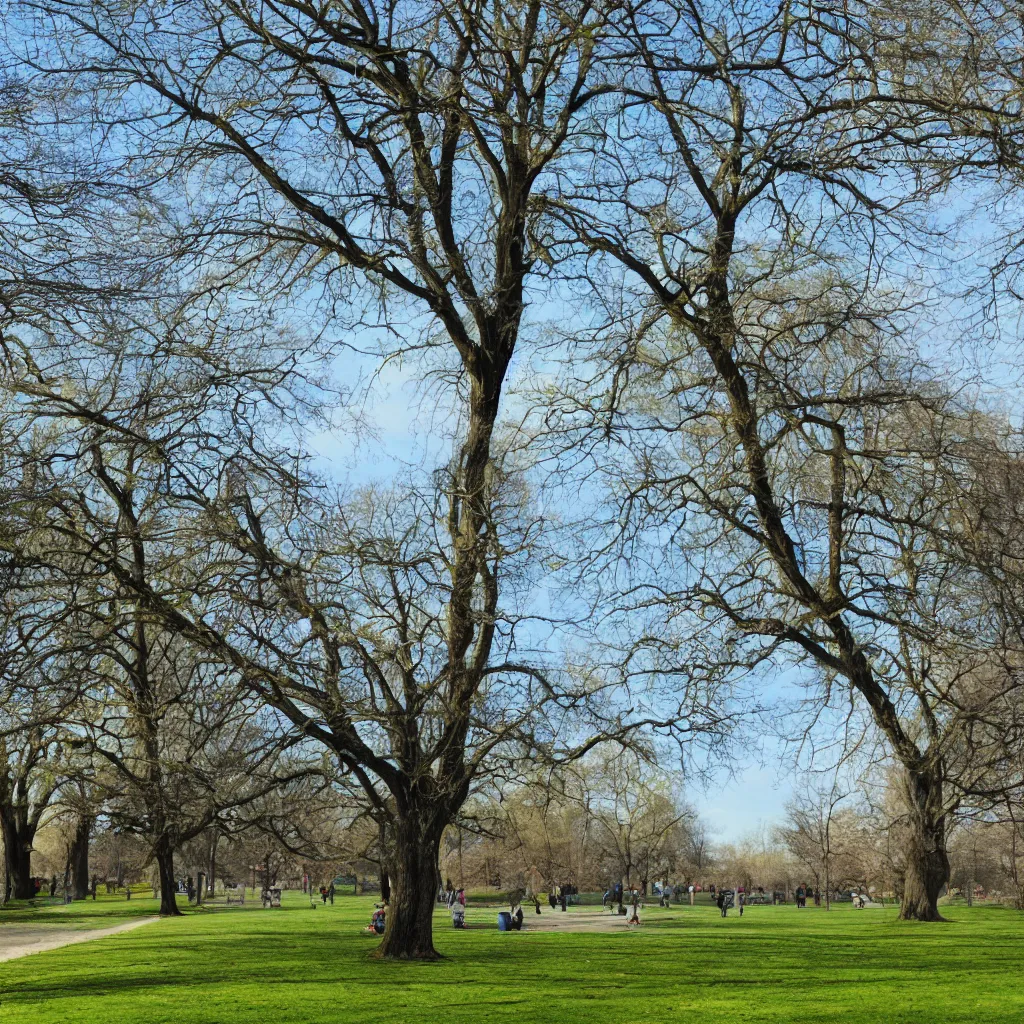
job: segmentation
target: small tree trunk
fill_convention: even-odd
[[[176,888],[174,874],[173,851],[169,844],[164,844],[156,853],[160,882],[160,908],[159,912],[161,916],[182,916],[177,906],[175,892]]]
[[[395,827],[393,858],[386,871],[391,890],[384,936],[376,955],[383,958],[410,960],[434,960],[440,957],[433,946],[432,933],[438,853],[443,828],[428,811],[417,814],[415,808],[407,818],[398,820]]]
[[[89,841],[92,824],[92,818],[82,816],[77,824],[72,846],[70,859],[73,890],[73,898],[77,900],[85,900],[89,894]]]
[[[945,846],[945,818],[942,808],[942,777],[936,770],[920,770],[916,772],[908,772],[909,818],[905,853],[906,867],[900,916],[901,920],[934,921],[943,920],[937,909],[937,900],[950,875],[950,868]]]
[[[209,864],[209,870],[207,882],[210,897],[214,897],[216,873],[216,857],[218,837],[215,833],[211,840]]]

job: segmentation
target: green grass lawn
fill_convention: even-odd
[[[1015,1022],[1024,1019],[1024,915],[999,908],[952,908],[949,924],[901,924],[892,909],[798,910],[792,906],[748,908],[744,917],[721,920],[712,907],[649,908],[641,931],[606,933],[498,933],[493,909],[471,909],[466,920],[481,927],[455,932],[441,910],[436,918],[436,943],[448,960],[429,964],[380,963],[369,958],[376,939],[364,931],[373,899],[348,897],[311,911],[301,896],[288,894],[285,908],[208,909],[113,937],[0,964],[0,1020],[5,1024],[162,1024],[284,1024],[514,1021],[518,1024],[580,1021],[625,1024],[632,1021],[737,1022]],[[88,913],[88,905],[78,904],[72,913]]]
[[[134,894],[131,900],[126,901],[123,892],[115,896],[100,894],[95,901],[89,899],[65,905],[60,897],[41,896],[31,901],[13,901],[6,905],[0,905],[0,931],[8,926],[29,927],[33,929],[92,929],[107,928],[136,918],[155,915],[159,913],[159,900]]]

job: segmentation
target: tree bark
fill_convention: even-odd
[[[426,822],[414,809],[407,817],[395,823],[393,859],[386,870],[391,889],[384,936],[375,954],[380,958],[411,960],[435,960],[441,957],[433,947],[432,930],[436,891],[438,853],[444,822],[439,823],[428,813]]]
[[[77,900],[85,900],[89,894],[89,842],[92,824],[92,819],[87,816],[82,816],[78,821],[71,851],[71,868],[73,892],[73,898]]]
[[[906,865],[900,916],[901,920],[934,921],[944,920],[938,911],[937,900],[950,875],[950,868],[945,845],[945,815],[943,810],[941,773],[933,769],[907,770],[908,811],[908,833],[906,847]]]
[[[169,844],[164,844],[156,853],[160,882],[160,916],[182,916],[177,906],[175,893],[176,889],[173,860],[173,850]]]
[[[25,829],[18,829],[14,822],[5,818],[2,822],[6,870],[10,879],[11,892],[14,899],[31,899],[36,895],[31,875],[31,845],[35,830]]]

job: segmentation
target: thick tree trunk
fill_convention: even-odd
[[[73,898],[77,900],[83,900],[87,898],[89,893],[89,843],[92,821],[89,817],[81,817],[78,822],[71,851],[71,868],[73,892]]]
[[[173,849],[167,844],[159,849],[156,854],[160,880],[160,916],[182,916],[177,906],[175,893],[176,889],[173,859]]]
[[[904,920],[929,921],[943,921],[937,907],[937,900],[950,875],[950,868],[945,846],[945,816],[943,810],[941,774],[933,770],[907,771],[908,812],[908,833],[905,852],[906,864],[900,918]]]
[[[13,822],[5,818],[2,823],[5,857],[5,867],[10,880],[11,893],[14,899],[32,899],[35,895],[35,890],[31,875],[31,844],[35,833],[29,834],[29,830],[19,830]]]
[[[393,857],[387,872],[391,890],[384,937],[377,951],[378,957],[408,960],[432,960],[440,958],[432,942],[432,929],[436,890],[438,854],[443,825],[437,823],[434,816],[426,823],[414,813],[395,824]]]

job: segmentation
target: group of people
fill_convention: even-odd
[[[322,901],[322,903],[326,905],[328,901],[333,905],[335,896],[335,887],[333,882],[328,886],[321,886],[318,891]],[[315,904],[312,887],[310,889],[310,903]]]
[[[552,910],[559,908],[564,912],[567,910],[567,905],[574,900],[572,898],[578,896],[579,890],[575,885],[568,883],[560,883],[553,886],[548,895],[549,904]]]
[[[739,916],[742,917],[747,900],[747,894],[744,887],[740,886],[736,891],[724,888],[718,888],[715,900],[723,918],[727,917],[727,912],[730,907],[737,906],[739,910]],[[710,891],[715,895],[716,887],[712,886]]]
[[[796,904],[798,908],[802,908],[806,907],[808,898],[812,898],[815,906],[821,906],[821,891],[816,889],[812,891],[810,887],[802,883],[796,889],[795,894]]]
[[[659,906],[670,907],[674,898],[682,899],[687,896],[691,905],[694,903],[694,895],[698,888],[693,884],[676,886],[671,883],[665,883],[661,888]]]
[[[465,928],[465,915],[466,899],[464,887],[454,887],[449,878],[445,889],[439,891],[439,902],[445,902],[452,919],[453,927],[458,928]]]
[[[602,906],[606,907],[610,906],[623,905],[625,894],[624,886],[621,882],[617,882],[604,891],[602,899]]]

